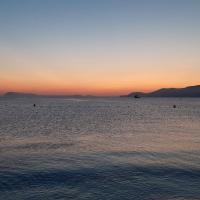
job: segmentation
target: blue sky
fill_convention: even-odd
[[[175,86],[179,87],[198,83],[200,71],[199,61],[200,45],[200,1],[196,0],[131,0],[65,0],[0,0],[0,68],[1,72],[0,77],[1,84],[0,93],[8,90],[31,91],[42,93],[79,93],[108,94],[123,93],[132,90],[150,90],[162,87]]]

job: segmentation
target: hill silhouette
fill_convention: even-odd
[[[135,97],[136,95],[142,97],[200,97],[200,85],[195,85],[197,86],[191,86],[183,88],[163,88],[149,93],[135,92],[130,93],[126,95],[120,96],[123,97]]]
[[[8,92],[6,93],[2,96],[7,97],[34,97],[38,96],[38,95],[31,93],[27,93],[13,92]]]

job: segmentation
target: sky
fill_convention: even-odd
[[[200,0],[195,0],[0,0],[0,94],[10,91],[35,93],[40,94],[67,94],[118,95],[136,91],[142,91],[146,92],[165,87],[182,87],[200,84]]]

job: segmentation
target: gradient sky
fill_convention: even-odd
[[[79,94],[112,95],[125,94],[134,91],[149,91],[163,87],[181,87],[200,84],[200,0],[195,0],[0,0],[0,94],[10,91],[31,92],[42,94]]]

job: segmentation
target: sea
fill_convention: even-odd
[[[0,200],[53,200],[57,199],[70,200],[200,200],[200,98],[121,98],[117,97],[97,98],[87,97],[81,98],[6,98],[0,97]]]

